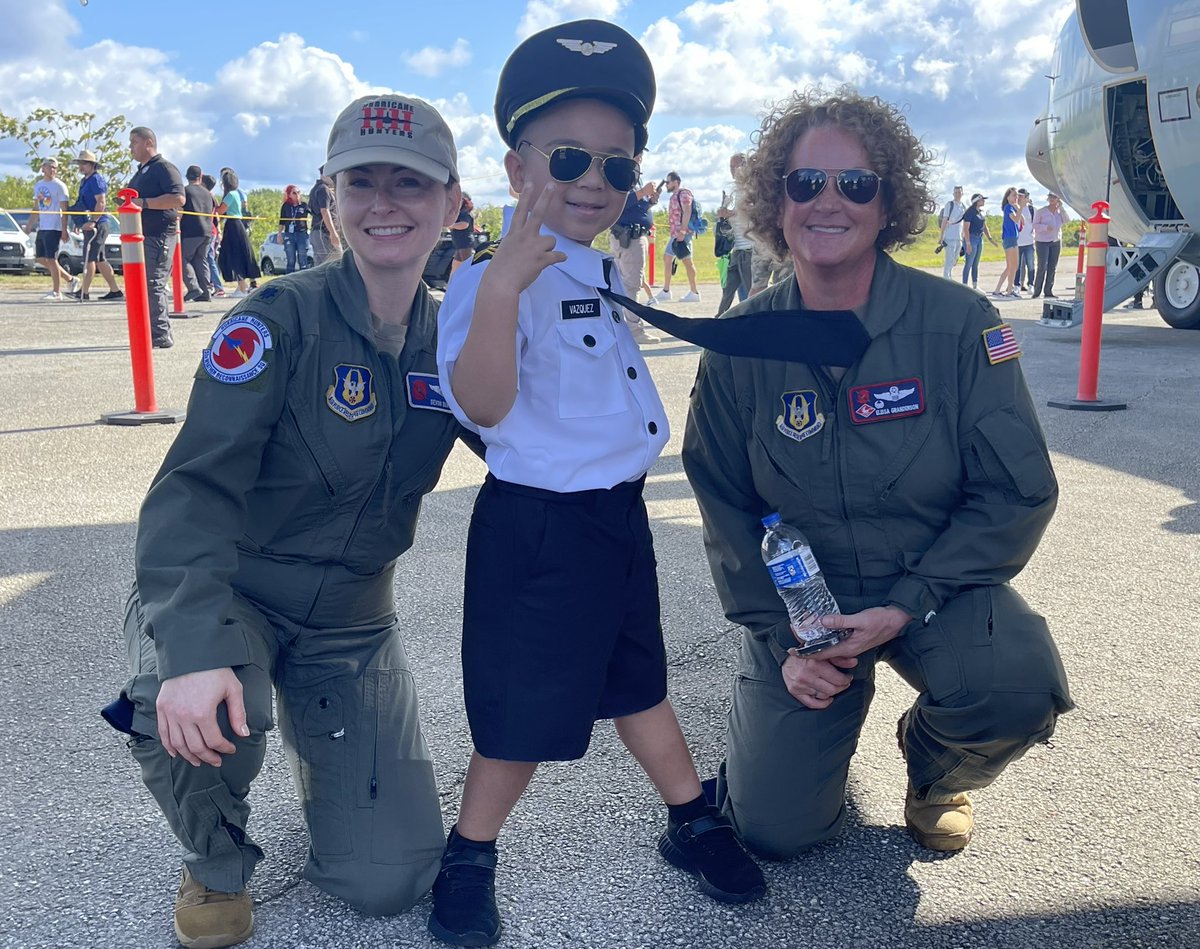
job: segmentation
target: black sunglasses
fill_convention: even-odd
[[[640,167],[637,161],[628,157],[593,152],[577,146],[557,146],[548,154],[524,139],[517,146],[527,145],[548,160],[548,168],[552,179],[562,183],[570,183],[578,180],[586,174],[594,161],[599,160],[604,178],[611,188],[620,192],[629,192],[640,178]]]
[[[835,177],[836,187],[843,197],[854,203],[862,205],[870,203],[879,193],[880,177],[870,170],[856,168],[840,170]],[[831,176],[824,170],[815,168],[798,168],[783,176],[787,195],[794,203],[803,204],[812,201],[822,192]]]

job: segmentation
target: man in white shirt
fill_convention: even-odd
[[[36,259],[51,275],[53,289],[42,298],[49,301],[62,301],[62,281],[68,282],[70,293],[78,289],[78,282],[62,269],[57,260],[61,243],[69,241],[67,214],[68,194],[66,187],[57,177],[58,164],[55,158],[46,158],[42,164],[42,178],[34,186],[34,202],[25,232],[32,233],[36,227]]]
[[[939,214],[940,240],[944,245],[944,255],[943,275],[945,279],[952,279],[954,267],[958,259],[962,243],[961,223],[966,209],[962,200],[964,188],[960,185],[954,187],[952,200],[947,203]]]

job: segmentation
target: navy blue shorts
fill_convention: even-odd
[[[595,720],[625,716],[653,708],[666,698],[666,662],[660,621],[656,563],[640,479],[611,489],[561,493],[499,481],[489,474],[476,500],[467,543],[462,657],[466,711],[476,751],[488,758],[531,762],[580,759],[586,752]]]

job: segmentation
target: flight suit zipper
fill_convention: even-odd
[[[837,413],[839,406],[840,384],[835,384],[825,367],[817,366],[814,373],[819,385],[829,402],[829,408],[826,423],[829,428],[829,437],[826,441],[825,461],[832,457],[834,476],[834,487],[840,502],[841,513],[849,532],[851,549],[853,554],[857,586],[856,595],[861,597],[863,593],[862,571],[857,544],[854,535],[854,527],[844,490],[845,479],[842,469],[843,454],[839,451],[839,427],[837,423]]]

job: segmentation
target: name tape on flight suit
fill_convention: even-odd
[[[595,317],[602,315],[599,306],[600,302],[598,298],[576,300],[565,300],[560,302],[561,318],[565,320]]]
[[[848,395],[851,421],[857,425],[861,425],[922,414],[926,408],[921,381],[917,377],[875,384],[855,386],[848,390]]]
[[[414,408],[433,410],[449,413],[452,411],[449,404],[442,391],[440,380],[437,373],[410,372],[406,375],[406,388],[408,404]]]
[[[247,314],[240,314],[225,321],[217,327],[211,339],[209,347],[204,350],[202,356],[202,367],[213,380],[226,384],[241,384],[251,381],[267,370],[269,363],[264,359],[266,351],[272,348],[272,340],[270,330],[264,322]]]

